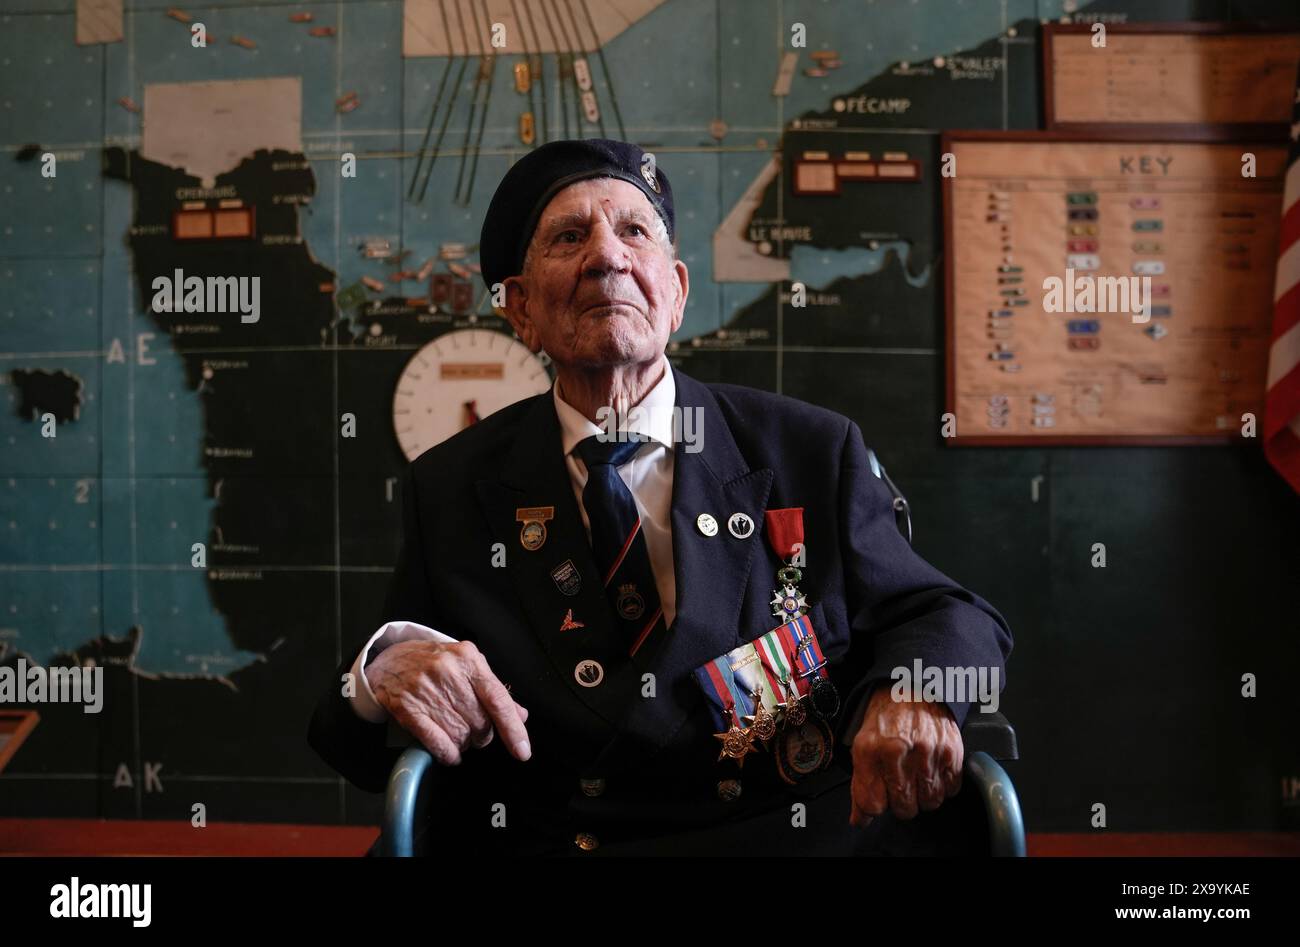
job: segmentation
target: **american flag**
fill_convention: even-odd
[[[1270,462],[1296,491],[1300,493],[1300,72],[1298,70],[1283,201],[1283,209],[1275,287],[1274,325],[1269,353],[1263,433],[1265,454]]]

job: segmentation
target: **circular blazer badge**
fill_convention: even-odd
[[[585,687],[594,687],[600,684],[604,676],[603,666],[593,659],[584,659],[575,668],[575,678],[579,684]]]
[[[540,549],[548,536],[544,522],[530,521],[523,525],[520,536],[521,543],[526,550],[533,551]]]
[[[643,614],[645,605],[643,597],[637,592],[635,584],[627,583],[619,586],[619,595],[616,602],[617,610],[622,618],[630,621],[638,619]]]
[[[732,514],[727,523],[730,534],[737,539],[745,539],[753,534],[755,527],[753,519],[743,512],[738,512]]]
[[[521,545],[528,551],[535,551],[541,548],[547,537],[546,521],[554,517],[554,507],[536,507],[532,508],[517,508],[516,513],[516,520],[522,523],[520,534]]]

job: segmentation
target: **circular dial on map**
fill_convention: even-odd
[[[410,360],[399,378],[393,400],[394,429],[399,443],[408,460],[499,409],[527,397],[547,391],[552,383],[544,360],[514,338],[493,329],[463,329],[446,333],[422,347]]]

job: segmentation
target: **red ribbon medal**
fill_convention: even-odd
[[[778,557],[784,562],[791,560],[796,553],[796,545],[801,546],[804,540],[803,517],[803,508],[789,508],[765,511],[766,535],[769,543]]]
[[[774,616],[788,622],[807,613],[808,605],[797,585],[802,579],[802,571],[793,565],[792,561],[796,555],[803,552],[804,533],[803,520],[803,508],[787,508],[765,511],[766,534],[769,544],[780,560],[786,564],[777,570],[776,576],[778,585],[771,603]]]

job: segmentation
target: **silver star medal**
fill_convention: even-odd
[[[771,602],[774,616],[788,622],[793,620],[808,612],[808,607],[804,595],[794,586],[786,583],[780,591],[774,591],[774,597]]]

